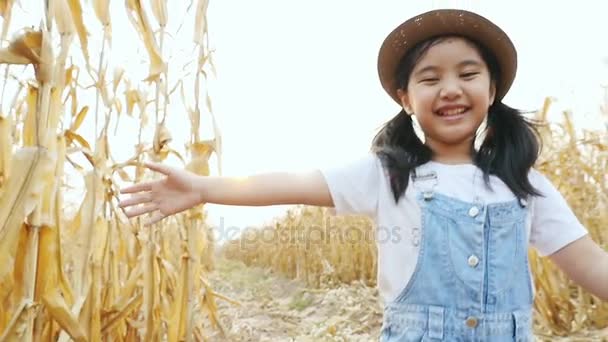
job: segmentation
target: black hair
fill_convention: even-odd
[[[499,100],[495,100],[488,109],[487,124],[485,138],[477,152],[474,147],[475,137],[471,146],[473,163],[482,170],[486,186],[490,187],[490,175],[495,175],[505,183],[518,199],[523,199],[530,195],[541,195],[530,183],[528,177],[529,170],[535,164],[541,149],[541,141],[536,127],[538,123],[523,116],[521,112],[504,104]],[[379,158],[389,177],[390,186],[396,203],[407,188],[410,174],[419,166],[429,162],[433,156],[433,151],[419,139],[414,130],[412,117],[402,109],[397,115],[383,125],[373,140],[371,149]],[[430,48],[448,37],[443,36],[429,39],[417,45],[402,58],[396,72],[399,89],[407,89],[410,75],[416,64]],[[476,47],[488,67],[491,79],[498,85],[501,76],[497,61],[493,54],[479,44],[469,39],[464,38]]]

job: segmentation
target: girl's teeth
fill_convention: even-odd
[[[463,108],[459,108],[461,109],[456,109],[444,111],[439,114],[446,116],[455,115],[457,115],[462,113],[466,110]]]

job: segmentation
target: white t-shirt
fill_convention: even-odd
[[[419,245],[412,241],[420,236],[421,212],[415,197],[417,192],[410,177],[405,196],[395,203],[388,179],[380,161],[374,153],[343,167],[321,170],[329,187],[337,215],[352,214],[366,215],[374,219],[378,252],[377,283],[382,300],[391,301],[401,292],[411,278],[417,261]],[[533,169],[529,173],[530,184],[545,197],[530,197],[528,204],[530,212],[527,222],[527,231],[530,244],[537,249],[540,255],[547,256],[587,234],[587,231],[575,216],[563,197],[544,175]],[[496,176],[490,176],[491,190],[486,187],[481,170],[472,164],[449,165],[432,161],[421,166],[421,170],[434,170],[439,180],[433,191],[467,202],[474,202],[475,197],[479,197],[486,204],[515,200],[515,196],[505,184]]]

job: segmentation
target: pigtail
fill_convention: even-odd
[[[483,171],[485,183],[489,186],[491,174],[499,177],[520,200],[530,195],[541,195],[531,184],[528,177],[529,172],[536,162],[541,150],[541,141],[533,121],[527,119],[517,110],[497,101],[489,108],[488,115],[486,136],[474,158],[475,164]]]
[[[373,140],[371,149],[380,159],[388,175],[392,192],[396,203],[403,194],[404,194],[409,182],[409,176],[412,170],[419,166],[424,164],[431,160],[432,153],[431,149],[422,142],[415,133],[412,117],[403,110],[385,124],[384,124]]]

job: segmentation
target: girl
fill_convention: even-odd
[[[604,300],[608,300],[608,254],[591,240],[558,191],[543,175],[533,169],[540,145],[533,126],[520,113],[501,102],[515,78],[517,60],[516,51],[509,37],[497,26],[479,15],[461,10],[434,10],[407,20],[388,35],[379,52],[378,67],[381,85],[403,110],[383,126],[373,141],[370,155],[345,167],[297,174],[287,173],[260,174],[243,179],[224,177],[199,177],[185,171],[151,163],[146,166],[165,175],[164,179],[135,185],[121,190],[134,195],[120,203],[121,207],[137,206],[125,211],[128,217],[151,213],[148,225],[201,203],[256,206],[283,204],[300,204],[335,207],[337,214],[353,213],[367,214],[376,220],[377,237],[388,232],[393,238],[378,238],[378,286],[386,307],[381,341],[532,341],[533,290],[527,255],[528,244],[532,244],[543,256],[548,256],[577,283]],[[423,134],[421,141],[414,128],[417,123]]]

